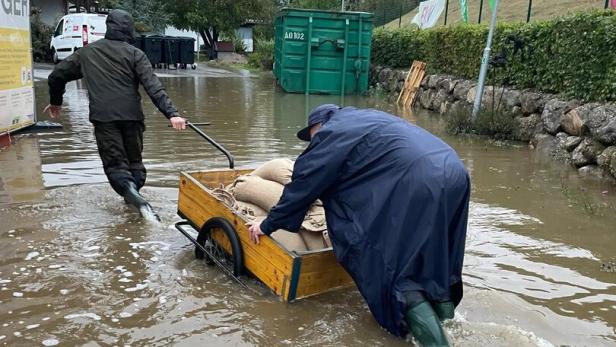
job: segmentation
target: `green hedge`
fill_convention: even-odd
[[[520,88],[531,88],[587,101],[616,101],[616,11],[606,10],[579,13],[551,20],[531,23],[509,23],[499,25],[496,31],[492,55],[502,51],[509,53],[509,62],[506,68],[497,70],[491,74],[495,79]],[[373,64],[397,68],[408,68],[413,60],[426,61],[429,73],[451,74],[462,78],[477,79],[481,57],[489,29],[484,25],[463,25],[443,27],[427,30],[402,29],[394,30],[381,29],[375,30],[372,47]],[[526,43],[524,48],[514,55],[511,36]]]

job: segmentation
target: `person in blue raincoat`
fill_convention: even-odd
[[[394,335],[402,337],[411,332],[421,345],[447,346],[448,342],[440,324],[442,320],[453,318],[453,311],[462,298],[462,270],[468,215],[470,184],[468,173],[455,151],[443,141],[423,129],[393,115],[372,109],[361,109],[325,104],[311,111],[307,127],[298,132],[298,138],[311,142],[295,163],[291,182],[286,185],[279,201],[264,221],[249,228],[252,240],[257,243],[261,235],[268,235],[279,229],[297,232],[310,205],[317,199],[322,200],[334,253],[338,261],[352,277],[378,323]]]

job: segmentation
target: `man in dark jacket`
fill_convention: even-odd
[[[466,169],[453,149],[432,134],[400,118],[373,109],[340,108],[335,105],[321,105],[310,113],[308,127],[298,133],[299,138],[311,143],[296,160],[291,182],[286,185],[281,199],[262,223],[250,226],[251,239],[258,244],[259,235],[268,235],[279,229],[297,232],[312,202],[320,198],[324,205],[329,233],[336,258],[353,278],[376,320],[393,335],[404,336],[410,331],[421,345],[448,346],[440,321],[453,318],[453,310],[462,298],[462,269],[468,214],[470,182]]]
[[[143,214],[144,208],[151,211],[151,207],[138,192],[145,185],[146,171],[142,161],[144,122],[139,85],[141,84],[157,108],[168,118],[175,129],[185,129],[186,120],[180,116],[157,77],[153,72],[152,66],[145,54],[130,44],[134,39],[134,23],[129,13],[121,10],[112,10],[106,20],[107,29],[105,38],[79,49],[65,60],[58,64],[48,79],[50,98],[50,103],[45,109],[54,118],[59,117],[66,83],[83,78],[88,92],[90,113],[89,118],[93,125],[99,153],[103,163],[104,170],[113,189],[129,203],[139,208]]]

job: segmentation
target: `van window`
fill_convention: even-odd
[[[62,19],[59,23],[54,33],[54,37],[60,36],[62,33],[63,26],[64,22],[64,19]]]

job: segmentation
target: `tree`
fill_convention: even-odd
[[[202,37],[210,59],[214,59],[217,57],[216,48],[216,43],[221,32],[233,37],[235,31],[240,25],[252,20],[263,20],[264,11],[266,7],[270,7],[272,0],[170,0],[165,3],[165,9],[170,15],[171,23],[179,29],[191,30],[199,33]]]
[[[110,7],[115,8],[122,9],[128,12],[134,17],[136,32],[162,32],[169,23],[170,17],[165,8],[166,0],[110,0],[109,3]]]
[[[287,2],[289,7],[298,8],[311,9],[332,10],[340,10],[341,6],[341,0],[291,0]]]

